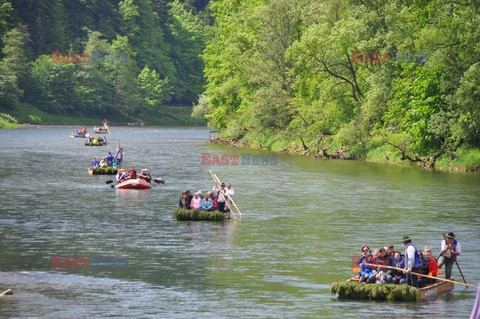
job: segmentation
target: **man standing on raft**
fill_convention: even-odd
[[[440,256],[438,260],[438,266],[439,270],[445,264],[445,278],[450,279],[451,277],[452,269],[457,257],[461,252],[461,247],[460,243],[456,240],[453,232],[451,232],[446,235],[447,243],[444,239],[441,243],[441,247]]]
[[[419,273],[419,266],[422,264],[419,256],[418,251],[415,246],[410,242],[412,242],[411,238],[407,236],[403,238],[403,243],[406,247],[405,252],[405,266],[404,273],[406,273],[406,283],[411,286],[418,288],[419,287],[418,282],[418,275],[412,275],[411,272]]]

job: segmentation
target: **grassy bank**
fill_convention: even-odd
[[[79,114],[51,114],[43,111],[28,103],[19,103],[12,109],[4,110],[0,109],[0,112],[8,113],[17,119],[19,123],[36,124],[79,125],[101,125],[104,118],[108,119],[111,125],[115,125],[131,123],[143,123],[147,125],[182,126],[198,126],[205,125],[204,121],[195,119],[190,116],[192,110],[192,106],[166,106],[153,110],[146,111],[134,117],[121,114],[114,114],[107,116],[90,116]]]
[[[370,162],[385,163],[405,166],[420,167],[418,162],[411,162],[407,160],[402,160],[400,152],[389,145],[385,145],[364,150],[346,148],[337,143],[334,139],[326,137],[322,142],[317,141],[303,140],[291,141],[278,137],[260,138],[246,135],[243,139],[236,141],[232,141],[218,137],[216,142],[238,147],[249,146],[247,147],[267,149],[276,152],[286,153],[304,156],[310,156],[318,158],[339,159],[354,159],[365,160]],[[435,165],[435,169],[461,172],[466,171],[480,172],[480,149],[458,149],[453,155],[443,155],[438,158]],[[305,149],[303,143],[308,146],[308,150]]]
[[[0,129],[6,129],[17,128],[21,125],[19,125],[17,120],[9,114],[4,113],[0,113]]]

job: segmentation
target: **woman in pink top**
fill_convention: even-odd
[[[201,210],[202,204],[202,198],[198,195],[201,193],[197,192],[194,195],[194,196],[191,201],[191,203],[190,205],[191,209]]]

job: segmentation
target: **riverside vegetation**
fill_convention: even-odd
[[[326,158],[364,158],[375,161],[406,162],[427,168],[444,167],[472,170],[480,169],[480,58],[479,51],[480,3],[476,1],[401,1],[295,0],[243,1],[226,0],[210,2],[214,21],[204,55],[207,83],[205,93],[193,112],[198,116],[204,116],[212,127],[220,131],[220,138],[235,142],[242,141],[256,147]],[[391,60],[386,63],[352,63],[352,52],[394,52],[424,53],[428,59],[422,63],[396,63]]]
[[[200,56],[205,46],[205,27],[208,20],[204,10],[208,1],[148,0],[109,0],[101,1],[47,0],[25,1],[0,0],[0,112],[11,114],[24,123],[96,124],[99,118],[108,118],[111,123],[144,122],[157,125],[173,124],[196,125],[206,123],[190,117],[192,105],[204,87],[203,62]],[[75,51],[91,54],[88,63],[59,63],[55,50],[71,56]],[[93,59],[93,52],[121,53],[129,56],[120,62],[109,59]]]

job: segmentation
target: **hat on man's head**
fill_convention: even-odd
[[[384,248],[380,248],[379,251],[380,252],[385,252],[385,249]]]
[[[221,186],[225,186],[225,183],[223,182],[222,181]]]
[[[389,249],[393,249],[394,247],[395,246],[391,244],[388,246]]]
[[[404,236],[402,242],[404,242],[404,243],[412,240],[411,239],[409,236],[405,236],[405,238]]]
[[[453,238],[451,239],[455,238],[455,234],[453,232],[449,232],[446,237],[449,238]]]

